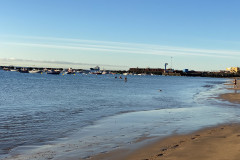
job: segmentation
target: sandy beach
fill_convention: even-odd
[[[206,128],[187,135],[175,135],[162,139],[158,139],[153,142],[133,150],[116,150],[108,153],[104,153],[91,158],[91,159],[96,160],[101,160],[99,159],[108,160],[146,160],[239,160],[240,154],[240,124],[226,124],[210,128]],[[228,101],[234,103],[240,103],[240,93],[227,93],[219,96],[220,99]],[[237,90],[240,88],[236,87],[235,89]],[[239,80],[237,84],[240,84]],[[229,89],[234,89],[233,87]]]

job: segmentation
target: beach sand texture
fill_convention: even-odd
[[[125,150],[118,150],[111,152],[98,155],[91,158],[94,160],[98,160],[102,159],[107,160],[166,160],[240,160],[240,124],[227,124],[211,128],[207,128],[187,135],[177,135],[155,141],[156,142],[143,146],[138,149],[133,151]],[[240,103],[240,93],[228,93],[220,96],[221,99],[236,103]],[[234,89],[238,90],[239,86]],[[240,82],[238,79],[238,85]]]

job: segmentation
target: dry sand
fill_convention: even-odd
[[[101,154],[91,158],[93,160],[240,160],[240,124],[226,124],[228,125],[216,126],[218,127],[204,129],[188,135],[177,135],[169,137],[164,139],[158,140],[153,143],[146,145],[135,150],[117,150],[107,153]],[[240,93],[228,93],[220,96],[221,99],[236,103],[240,103]],[[237,86],[236,90],[240,89]],[[237,84],[240,84],[239,80]]]

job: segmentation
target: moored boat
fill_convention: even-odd
[[[46,72],[48,73],[46,74],[52,74],[59,75],[61,71],[57,70],[50,70]]]
[[[75,70],[74,70],[71,68],[70,67],[67,71],[67,74],[75,74],[76,73]]]
[[[6,71],[10,71],[10,68],[6,67],[4,67],[3,70]]]
[[[34,69],[30,71],[28,72],[30,73],[41,73],[43,71]]]
[[[90,74],[101,75],[103,73],[99,71],[97,72],[90,72]]]
[[[24,68],[22,68],[18,71],[21,73],[29,73],[28,69]]]

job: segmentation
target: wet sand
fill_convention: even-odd
[[[236,124],[229,124],[211,128],[204,129],[188,135],[178,135],[169,137],[162,140],[159,140],[151,144],[149,144],[134,151],[124,150],[118,150],[108,153],[102,154],[90,159],[97,160],[103,159],[108,160],[169,160],[239,160],[240,154],[240,125]]]
[[[211,128],[206,128],[202,130],[186,135],[175,135],[167,138],[155,140],[154,142],[148,144],[141,147],[137,149],[126,150],[116,150],[108,153],[104,153],[91,158],[93,160],[142,160],[239,160],[240,154],[240,124],[227,124]],[[227,93],[219,96],[219,98],[227,101],[240,104],[240,93]],[[238,85],[236,88],[233,87],[230,89],[239,90]],[[240,84],[239,80],[237,84]]]
[[[126,158],[125,159],[133,160],[135,159],[158,160],[162,159],[169,160],[211,160],[222,160],[226,159],[231,160],[239,159],[240,153],[240,125],[228,125],[226,126],[220,126],[215,128],[207,129],[197,132],[193,134],[181,136],[174,136],[158,142],[152,146],[149,146],[147,149],[143,148]]]
[[[228,101],[232,103],[240,103],[240,93],[228,93],[220,95],[219,99],[220,97],[220,99]]]
[[[238,85],[234,86],[231,80],[229,83],[225,84],[226,85],[231,86],[226,88],[228,88],[228,89],[233,91],[233,93],[228,93],[220,95],[219,98],[220,99],[228,101],[232,103],[236,103],[240,104],[240,90],[239,92],[240,88],[240,80],[237,80],[237,84]]]

